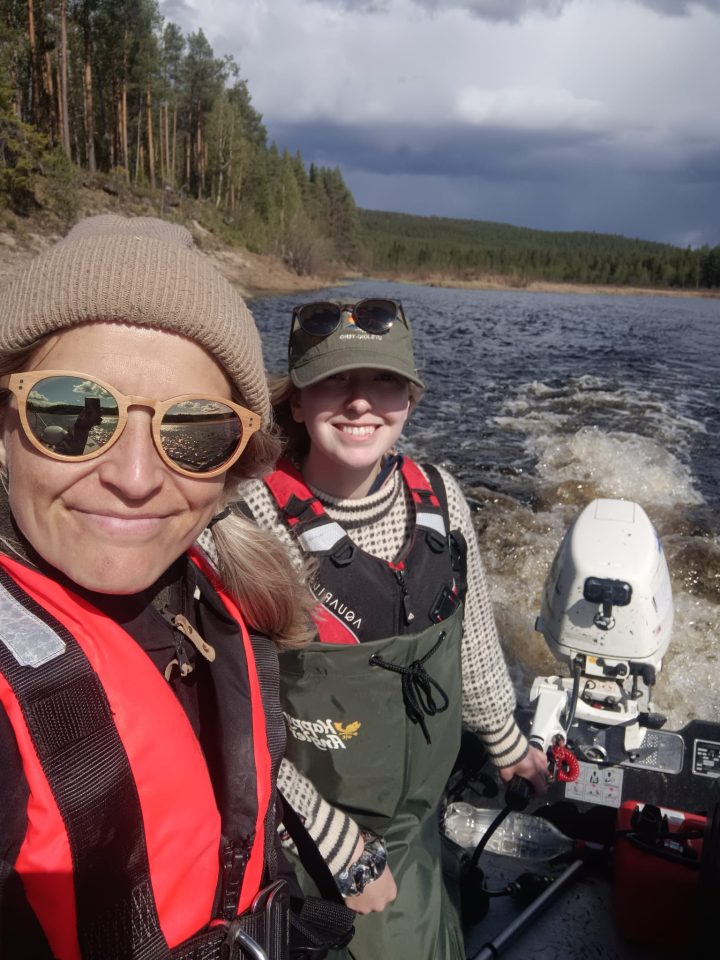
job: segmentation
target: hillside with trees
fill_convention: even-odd
[[[598,233],[541,231],[490,222],[418,216],[367,210],[360,210],[366,271],[373,273],[390,272],[409,277],[451,276],[459,280],[471,280],[484,276],[502,276],[510,283],[520,286],[539,280],[559,283],[692,289],[720,287],[720,246],[691,250],[663,244]]]
[[[0,0],[0,206],[22,217],[43,204],[70,224],[74,220],[78,185],[97,185],[109,191],[131,190],[151,196],[160,213],[183,219],[187,200],[199,202],[203,223],[228,241],[261,253],[275,253],[300,274],[355,260],[359,229],[356,206],[339,170],[305,165],[300,155],[281,152],[268,141],[261,115],[254,109],[248,87],[232,57],[217,58],[202,31],[184,37],[178,25],[162,20],[156,0]]]
[[[88,207],[84,196],[93,189],[115,199],[115,210],[151,212],[181,222],[197,222],[218,241],[257,254],[272,255],[295,275],[334,279],[346,271],[428,281],[480,282],[493,277],[516,287],[539,281],[689,290],[720,288],[720,246],[695,250],[595,233],[554,233],[494,223],[359,210],[339,170],[316,166],[272,143],[237,63],[229,56],[218,58],[201,30],[187,36],[160,15],[157,0],[0,0],[0,233],[19,232],[31,218],[62,234]]]

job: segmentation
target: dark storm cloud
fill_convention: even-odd
[[[348,12],[369,13],[378,13],[385,12],[390,8],[392,0],[319,0],[323,5],[335,9],[344,10]],[[311,2],[315,3],[318,0],[304,0],[304,2]]]
[[[529,14],[538,13],[554,16],[560,13],[572,0],[412,0],[418,5],[437,12],[452,9],[463,10],[476,17],[489,20],[514,22]]]
[[[525,14],[537,11],[552,14],[559,13],[571,0],[410,0],[416,5],[434,13],[444,12],[455,9],[467,12],[476,17],[496,21],[517,21]],[[392,0],[320,0],[326,6],[351,12],[368,13],[388,12],[392,6]]]
[[[573,0],[412,0],[416,5],[434,13],[446,12],[453,9],[466,12],[475,17],[491,21],[517,22],[526,16],[535,14],[557,16],[567,7],[572,4]],[[715,12],[720,11],[720,0],[635,0],[639,5],[669,16],[687,16],[693,6],[699,6]],[[392,5],[391,0],[322,0],[324,5],[349,12],[364,13],[378,13],[388,11]]]
[[[429,216],[455,217],[505,223],[542,230],[597,232],[668,243],[683,247],[718,244],[718,219],[720,215],[720,202],[708,203],[705,189],[688,185],[680,188],[673,177],[633,175],[612,168],[605,171],[578,170],[565,180],[487,180],[479,176],[455,177],[432,177],[384,176],[347,170],[345,178],[359,206]]]
[[[458,124],[435,124],[431,126],[411,126],[398,123],[347,124],[311,121],[304,123],[267,123],[270,136],[282,146],[295,144],[307,162],[313,161],[322,165],[363,170],[369,173],[459,176],[478,176],[508,180],[527,178],[560,179],[573,173],[577,166],[597,168],[608,162],[610,148],[607,133],[559,129],[515,129],[485,125],[481,127]]]
[[[705,8],[712,12],[720,12],[720,4],[719,0],[639,0],[641,5],[661,13],[671,16],[685,16],[689,14],[693,6]]]
[[[296,144],[307,161],[382,174],[401,173],[414,175],[481,176],[492,178],[512,179],[530,176],[554,179],[564,177],[567,167],[577,162],[579,155],[592,157],[602,144],[604,135],[560,130],[525,131],[484,126],[480,128],[464,125],[407,126],[395,123],[350,126],[319,122],[299,124],[270,122],[268,126],[271,136],[281,145]]]
[[[650,159],[621,153],[609,134],[555,130],[512,130],[488,127],[475,128],[459,125],[429,128],[392,125],[338,126],[324,123],[270,124],[270,136],[282,147],[299,148],[305,161],[340,168],[359,206],[421,214],[492,220],[551,230],[591,230],[685,245],[715,244],[720,241],[720,147],[707,141],[685,142],[681,159],[656,147]]]

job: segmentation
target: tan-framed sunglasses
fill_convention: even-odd
[[[257,414],[227,399],[199,394],[188,394],[163,400],[123,394],[108,383],[83,373],[59,370],[35,370],[0,377],[0,389],[8,390],[16,397],[21,425],[30,443],[42,453],[54,459],[67,462],[87,461],[102,455],[117,441],[127,424],[129,407],[136,406],[149,408],[153,411],[151,432],[158,454],[171,469],[184,476],[210,478],[227,470],[238,460],[252,435],[259,429],[261,422]]]

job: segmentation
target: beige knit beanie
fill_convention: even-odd
[[[82,220],[58,243],[11,277],[0,289],[0,352],[25,348],[51,332],[93,321],[122,321],[179,333],[199,343],[224,367],[248,407],[260,415],[265,427],[270,423],[271,409],[264,371],[261,344],[254,320],[243,299],[205,257],[195,249],[191,234],[184,228],[155,218],[102,215]]]

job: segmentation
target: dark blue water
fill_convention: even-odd
[[[585,504],[598,495],[639,501],[659,531],[671,566],[675,604],[675,637],[656,691],[659,704],[678,725],[691,716],[717,715],[720,705],[720,461],[720,299],[455,290],[394,283],[363,281],[303,296],[256,298],[251,305],[263,338],[267,367],[272,372],[285,370],[291,308],[295,303],[320,297],[377,295],[401,299],[413,326],[417,360],[428,389],[406,429],[403,446],[410,455],[446,464],[462,483],[473,509],[503,639],[521,691],[532,672],[548,672],[548,656],[533,626],[547,569],[564,530]]]

